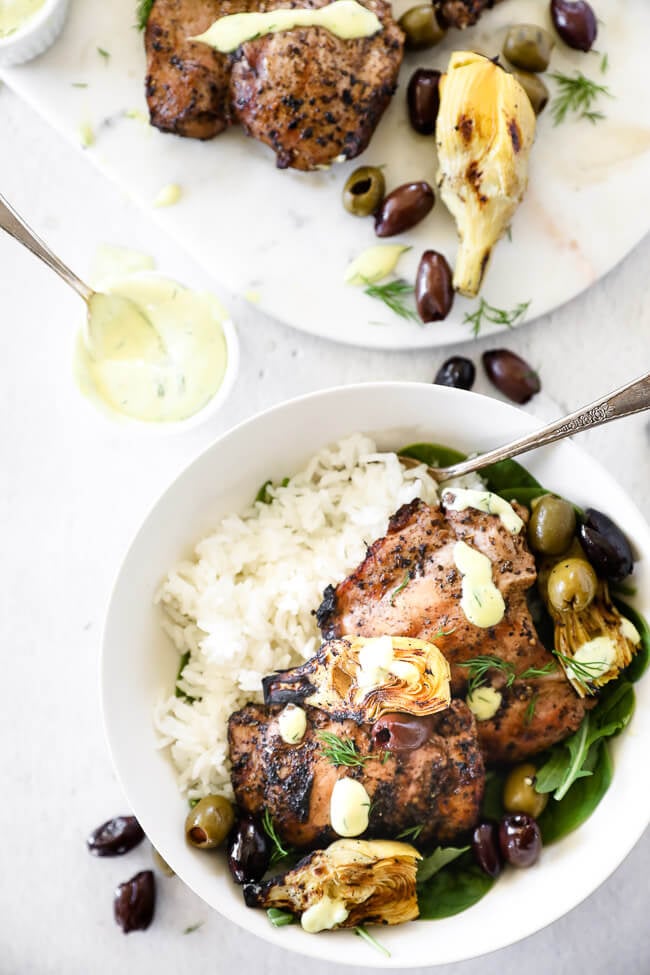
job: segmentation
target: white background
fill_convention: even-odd
[[[181,436],[135,435],[98,418],[77,393],[70,374],[73,339],[83,311],[77,297],[5,235],[0,236],[0,392],[2,595],[0,618],[3,688],[0,720],[0,975],[150,973],[170,975],[259,971],[273,975],[324,974],[328,968],[269,947],[217,917],[175,879],[158,877],[158,908],[150,931],[125,937],[111,919],[113,886],[151,864],[145,843],[124,859],[96,860],[85,853],[85,835],[103,820],[128,810],[112,771],[102,734],[97,665],[103,613],[121,555],[151,502],[181,467],[224,429],[262,408],[299,393],[336,384],[375,379],[430,380],[445,356],[457,350],[478,360],[484,348],[505,345],[521,353],[541,374],[544,391],[529,407],[545,418],[578,405],[650,369],[649,238],[603,281],[569,305],[518,332],[443,352],[381,353],[336,346],[285,328],[229,296],[216,266],[213,287],[232,311],[242,342],[242,368],[235,391],[220,414],[204,426]],[[207,283],[204,275],[128,201],[94,171],[79,149],[67,145],[7,89],[0,90],[0,190],[81,275],[87,272],[96,246],[107,241],[153,253],[165,271],[189,283]],[[579,908],[547,930],[490,957],[438,970],[445,975],[647,974],[650,967],[647,930],[650,842],[647,833],[615,875]],[[649,518],[650,425],[640,416],[583,436],[582,443],[605,459]],[[184,928],[201,922],[200,930],[185,936]],[[476,388],[490,391],[481,375]]]

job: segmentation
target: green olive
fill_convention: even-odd
[[[511,28],[508,32],[503,47],[503,53],[507,60],[517,68],[530,72],[544,72],[548,67],[554,43],[552,36],[544,29],[536,25],[521,24]]]
[[[547,104],[549,99],[549,92],[547,87],[543,81],[535,74],[522,71],[514,71],[513,74],[524,89],[530,101],[535,114],[538,115],[543,111]]]
[[[537,499],[533,504],[533,509],[528,527],[528,539],[532,549],[537,552],[544,555],[561,555],[567,550],[574,536],[576,528],[576,519],[574,507],[567,501],[549,494]]]
[[[558,562],[553,568],[548,579],[548,597],[551,604],[558,612],[581,611],[587,608],[595,597],[597,586],[597,576],[591,565],[583,559],[572,558]]]
[[[202,849],[212,849],[223,843],[234,824],[234,811],[231,803],[224,797],[217,795],[210,795],[201,799],[187,815],[185,823],[185,834],[189,844]]]
[[[511,770],[504,784],[503,797],[503,804],[506,811],[513,813],[524,813],[536,819],[541,815],[548,801],[548,795],[536,792],[534,787],[536,771],[536,767],[531,763],[526,763],[515,767]]]
[[[356,216],[369,216],[375,213],[383,201],[385,193],[385,180],[381,169],[374,167],[360,167],[351,174],[346,181],[343,192],[343,203],[346,210]]]
[[[410,50],[419,50],[436,46],[444,37],[447,31],[438,23],[432,3],[428,3],[410,8],[398,20],[399,25],[406,35],[406,48]]]

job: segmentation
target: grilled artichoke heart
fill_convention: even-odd
[[[641,639],[632,623],[623,617],[612,603],[607,582],[599,579],[595,596],[586,608],[578,611],[573,608],[563,612],[557,610],[548,599],[546,584],[551,566],[545,566],[540,573],[539,584],[547,609],[554,621],[554,643],[555,651],[568,679],[580,697],[592,696],[597,689],[620,676],[620,672],[629,665],[640,646]]]
[[[316,655],[298,668],[277,673],[263,679],[265,704],[305,703],[323,710],[339,719],[350,718],[359,722],[373,722],[386,713],[399,712],[422,716],[432,715],[448,707],[451,699],[449,663],[435,645],[418,639],[385,636],[377,638],[347,637],[329,641],[323,644]]]
[[[440,81],[440,108],[435,129],[439,164],[437,180],[442,200],[455,218],[460,240],[453,281],[454,288],[463,295],[474,297],[479,291],[492,248],[508,228],[527,187],[529,153],[535,136],[536,118],[528,97],[517,79],[484,56],[470,52],[454,52],[451,56],[447,72]]]
[[[366,923],[397,924],[416,919],[419,913],[416,891],[417,862],[422,857],[413,846],[405,843],[385,840],[369,841],[342,839],[331,844],[327,849],[312,853],[286,874],[262,883],[244,884],[243,892],[247,906],[283,909],[302,916],[302,926],[312,931],[329,927],[353,927]],[[323,907],[327,908],[324,914],[336,923],[322,922],[321,928],[309,925],[310,914]]]

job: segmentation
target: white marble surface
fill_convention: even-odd
[[[0,320],[3,338],[0,372],[2,466],[0,476],[0,529],[3,545],[0,627],[4,692],[0,718],[0,872],[0,974],[73,975],[151,972],[167,975],[244,971],[299,975],[306,962],[249,937],[211,912],[176,879],[159,878],[157,918],[148,932],[124,937],[112,920],[112,887],[150,864],[145,845],[122,860],[93,860],[84,849],[85,835],[99,822],[126,809],[104,743],[99,705],[97,661],[102,620],[111,582],[124,549],[151,501],[179,468],[223,430],[260,408],[313,388],[368,379],[430,379],[447,353],[423,351],[400,353],[354,350],[295,332],[221,293],[239,327],[243,353],[241,376],[228,405],[210,423],[183,436],[139,436],[102,422],[81,400],[71,380],[71,348],[80,310],[76,297],[9,239],[0,235]],[[6,88],[0,91],[0,190],[77,269],[86,271],[96,245],[107,240],[156,253],[162,267],[186,281],[206,279],[159,229]],[[522,353],[541,373],[545,393],[530,405],[540,415],[575,406],[649,369],[650,298],[647,281],[650,239],[646,239],[623,263],[595,287],[559,311],[496,341]],[[567,975],[575,973],[645,975],[650,967],[647,933],[647,879],[650,868],[650,840],[647,833],[615,875],[582,905],[547,930],[488,958],[440,969],[441,975]],[[637,417],[582,437],[585,446],[608,457],[641,509],[650,517],[650,429],[647,417]],[[485,340],[458,350],[475,357],[496,342]],[[328,966],[308,963],[315,975],[325,975]],[[203,927],[184,937],[183,929],[200,921]]]
[[[382,165],[389,189],[415,179],[435,183],[437,166],[434,139],[416,135],[409,125],[404,94],[408,78],[418,65],[445,69],[450,51],[468,46],[492,56],[501,48],[507,27],[516,21],[550,25],[549,7],[538,0],[508,0],[467,32],[452,31],[434,51],[406,55],[399,89],[366,152],[358,159],[316,174],[275,170],[271,150],[234,129],[206,144],[162,134],[143,124],[145,60],[141,36],[132,28],[134,0],[74,0],[62,38],[43,58],[5,73],[11,85],[77,145],[81,126],[90,126],[96,139],[87,156],[146,207],[169,182],[181,184],[184,196],[178,205],[151,215],[221,282],[239,294],[254,293],[265,311],[310,333],[375,347],[396,348],[426,347],[463,340],[470,327],[462,321],[479,303],[457,297],[447,321],[426,326],[396,318],[381,302],[342,282],[349,261],[377,241],[371,221],[353,218],[343,210],[340,197],[344,180],[359,164]],[[645,85],[646,38],[650,33],[650,6],[642,0],[599,0],[599,53],[582,54],[557,44],[550,69],[571,74],[578,69],[613,93],[593,106],[607,115],[598,125],[572,119],[555,128],[550,108],[540,118],[530,164],[530,187],[512,222],[512,244],[506,238],[496,247],[481,295],[495,307],[509,310],[529,301],[528,318],[536,317],[579,293],[612,268],[647,232],[650,207],[650,100],[637,98]],[[422,251],[433,246],[453,264],[457,246],[456,230],[447,209],[439,201],[428,218],[398,239],[413,248],[400,261],[399,272],[412,283]],[[395,0],[396,14],[411,6],[411,0]],[[602,51],[609,57],[606,74],[601,72]],[[109,60],[98,55],[98,44],[110,54]]]

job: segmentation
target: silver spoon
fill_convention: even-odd
[[[532,434],[525,436],[500,447],[450,466],[437,468],[427,466],[428,473],[438,482],[476,472],[491,464],[520,455],[534,449],[623,417],[635,414],[650,409],[650,374],[647,374],[580,409],[541,428]],[[421,462],[411,458],[399,455],[402,465],[409,468],[420,466]]]
[[[159,357],[165,353],[161,337],[143,311],[131,300],[121,295],[96,292],[81,280],[31,229],[0,193],[0,228],[22,244],[54,271],[87,303],[87,330],[86,339],[89,352],[96,359],[131,359]]]

